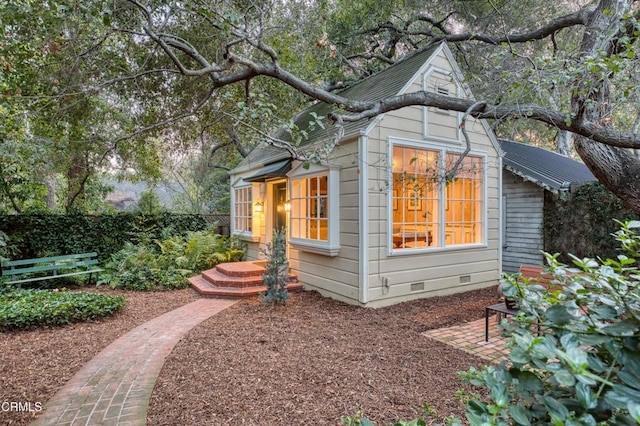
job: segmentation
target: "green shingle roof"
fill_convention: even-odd
[[[343,90],[337,94],[349,99],[363,101],[377,101],[391,96],[398,95],[413,78],[423,65],[431,58],[438,46],[433,46],[427,49],[411,54],[394,64]],[[307,139],[303,142],[303,146],[330,139],[338,130],[330,123],[326,123],[324,129],[318,126],[308,131],[309,124],[313,119],[313,112],[319,117],[325,117],[330,113],[337,110],[337,106],[324,103],[315,103],[300,113],[295,119],[295,123],[299,129],[308,130]],[[290,157],[288,151],[263,143],[256,147],[235,169],[239,171],[269,164],[282,159]],[[356,135],[367,127],[372,120],[364,119],[354,122],[344,122],[344,139]],[[280,139],[286,140],[289,135],[281,131]]]

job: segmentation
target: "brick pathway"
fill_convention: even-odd
[[[479,320],[451,327],[431,330],[422,333],[423,335],[453,346],[457,348],[488,360],[497,362],[506,359],[507,350],[504,348],[505,340],[497,326],[498,323],[495,314],[490,319],[489,340],[485,342],[485,318]]]
[[[210,317],[234,304],[237,300],[207,299],[199,299],[147,322],[129,332],[115,341],[93,358],[46,404],[42,413],[30,426],[113,425],[131,426],[146,425],[147,408],[156,380],[165,360],[177,342],[192,328]]]

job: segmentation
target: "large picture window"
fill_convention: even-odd
[[[453,167],[460,155],[441,149],[428,149],[406,146],[394,145],[392,152],[392,170],[390,188],[391,245],[392,250],[417,249],[480,244],[484,242],[484,157],[473,155],[467,155],[460,164],[455,177],[447,183],[443,177],[446,171]]]
[[[234,232],[239,233],[250,234],[252,231],[252,188],[249,186],[245,187],[234,189]]]

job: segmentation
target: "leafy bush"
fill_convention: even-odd
[[[111,296],[98,293],[61,291],[18,289],[5,288],[0,291],[0,329],[28,328],[46,325],[61,325],[70,323],[98,319],[113,314],[127,304],[123,296]]]
[[[221,235],[206,231],[188,232],[186,239],[186,243],[184,251],[184,255],[187,261],[186,265],[191,271],[198,272],[212,268],[219,263],[239,261],[244,258],[245,252],[239,245],[237,241]]]
[[[561,253],[559,260],[566,263],[571,263],[571,258],[565,253],[571,253],[579,257],[596,257],[607,258],[617,256],[616,241],[608,237],[619,229],[613,218],[624,220],[638,220],[640,216],[632,210],[626,207],[619,198],[599,182],[592,182],[572,189],[570,198],[559,197],[549,191],[545,191],[543,232],[544,236],[544,250],[551,253]]]
[[[11,244],[10,240],[8,236],[4,231],[0,231],[0,263],[6,261],[10,260],[10,258],[17,252],[15,245]]]
[[[140,291],[151,291],[177,289],[186,287],[190,284],[186,278],[190,271],[178,268],[169,261],[170,257],[157,252],[153,245],[146,243],[135,245],[131,243],[126,243],[124,248],[112,256],[105,266],[106,273],[102,277],[100,283],[109,282],[112,288]]]
[[[185,235],[189,232],[211,229],[214,225],[217,218],[223,219],[227,216],[188,214],[180,214],[167,212],[151,215],[145,215],[138,212],[119,212],[111,214],[89,215],[78,213],[64,215],[49,213],[34,213],[14,215],[0,215],[0,230],[7,234],[16,250],[10,258],[15,259],[37,258],[72,253],[97,252],[100,260],[105,260],[122,248],[125,242],[137,244],[145,240],[163,239],[172,235]]]
[[[137,245],[126,243],[123,249],[113,255],[105,265],[106,272],[102,275],[101,282],[107,282],[114,288],[142,291],[152,291],[177,289],[187,287],[189,283],[187,277],[213,267],[219,263],[224,262],[241,260],[245,251],[238,247],[236,240],[209,232],[201,231],[189,233],[187,237],[175,236],[162,240],[157,240],[153,242],[144,241]]]
[[[640,221],[625,222],[615,236],[623,252],[615,259],[598,260],[573,258],[576,268],[571,269],[557,261],[557,256],[545,255],[554,281],[549,289],[539,285],[528,285],[516,276],[509,276],[503,281],[505,296],[516,298],[522,313],[512,322],[503,321],[502,326],[510,341],[509,363],[486,367],[481,371],[470,370],[462,376],[466,381],[489,389],[490,397],[486,400],[471,400],[467,405],[467,418],[471,424],[563,424],[567,425],[640,424],[640,271],[637,262],[640,257],[640,237],[634,232],[640,228]],[[538,325],[543,332],[538,335]]]
[[[508,338],[508,361],[461,373],[463,381],[483,388],[486,398],[477,394],[465,396],[468,423],[472,425],[602,425],[606,424],[635,425],[640,423],[640,270],[638,263],[640,256],[640,221],[623,222],[614,236],[621,249],[617,258],[602,260],[573,258],[574,269],[557,261],[558,256],[546,254],[548,272],[553,278],[549,288],[533,283],[516,274],[505,277],[502,284],[505,296],[515,299],[521,311],[512,321],[503,320],[501,326]],[[359,417],[346,419],[353,424],[372,424],[368,420]],[[459,419],[448,418],[449,424],[463,424]],[[412,424],[423,424],[421,420],[414,420]]]

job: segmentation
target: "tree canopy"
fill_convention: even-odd
[[[149,135],[159,138],[166,153],[181,149],[210,154],[211,166],[231,167],[258,139],[269,139],[309,98],[337,106],[328,119],[337,125],[413,105],[435,106],[490,120],[498,136],[539,142],[556,138],[565,154],[570,134],[577,154],[599,179],[633,209],[640,212],[640,163],[632,150],[639,149],[637,48],[640,31],[638,1],[629,0],[569,0],[558,3],[550,12],[547,3],[538,0],[510,1],[393,1],[382,4],[372,0],[265,1],[239,0],[197,0],[182,2],[166,0],[121,0],[116,2],[48,0],[45,7],[31,10],[41,18],[72,15],[76,20],[49,20],[57,25],[31,28],[39,37],[22,38],[17,23],[5,30],[5,49],[0,54],[0,62],[5,69],[24,64],[22,83],[0,76],[5,99],[1,113],[19,123],[15,99],[25,101],[24,82],[44,82],[25,61],[46,61],[52,56],[66,61],[39,91],[43,99],[93,100],[79,110],[93,117],[122,116],[109,121],[109,131],[73,135],[85,147],[90,141],[103,141],[103,154],[122,152],[120,159],[149,159]],[[353,101],[340,96],[336,90],[391,64],[415,50],[423,49],[447,41],[456,53],[476,99],[459,99],[430,92],[417,92],[370,102]],[[105,124],[84,117],[83,127],[106,128]],[[16,3],[26,17],[32,0],[21,0]],[[0,19],[10,16],[9,6],[3,6]],[[77,22],[77,32],[68,30]]]

